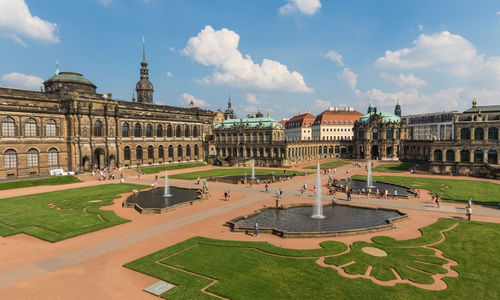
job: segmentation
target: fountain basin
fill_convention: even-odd
[[[410,188],[403,186],[390,183],[377,181],[373,181],[371,189],[373,194],[377,188],[381,191],[387,189],[389,195],[394,195],[394,191],[397,189],[398,197],[406,197],[410,196],[414,194]],[[355,179],[350,179],[348,186],[353,189],[355,194],[358,190],[367,189],[367,181]],[[345,179],[338,181],[335,185],[335,187],[340,188],[341,184],[344,188],[347,183]]]
[[[230,227],[232,232],[241,232],[252,233],[254,230],[254,225],[256,221],[259,225],[259,233],[270,233],[285,238],[329,237],[351,235],[374,232],[392,229],[395,222],[408,218],[408,215],[397,210],[382,208],[365,207],[346,204],[323,205],[323,211],[324,219],[316,219],[311,217],[312,204],[293,204],[276,208],[274,207],[267,207],[256,211],[249,215],[235,218],[227,222],[226,226]]]
[[[200,189],[174,187],[170,187],[170,193],[172,196],[168,197],[164,197],[164,187],[159,187],[139,192],[138,194],[129,196],[123,203],[124,207],[132,207],[142,214],[163,213],[180,207],[186,205],[191,205],[199,202],[204,201],[203,195]]]
[[[279,175],[275,174],[275,175],[268,174],[262,175],[264,174],[255,175],[254,184],[255,180],[259,179],[259,183],[273,182],[273,178],[275,182],[279,182],[282,177],[284,180],[293,178],[297,175],[293,174],[287,175]],[[220,182],[228,183],[237,184],[241,183],[241,179],[245,180],[245,176],[243,175],[230,175],[228,176],[220,176],[216,177],[208,178],[209,181]],[[245,184],[246,183],[247,183],[251,180],[251,176],[247,175]]]

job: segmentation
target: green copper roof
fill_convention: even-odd
[[[82,74],[71,72],[59,72],[46,81],[48,81],[48,82],[52,81],[69,82],[77,83],[94,86],[95,88],[95,85],[90,81],[89,80],[82,76]]]
[[[388,112],[378,112],[377,114],[381,116],[382,118],[382,123],[397,123],[401,122],[401,118],[400,117]],[[362,123],[366,123],[370,121],[371,116],[375,114],[376,113],[373,112],[366,114],[359,119],[359,122]]]
[[[281,124],[272,118],[268,118],[262,117],[264,118],[252,118],[232,119],[228,119],[216,125],[215,124],[215,129],[226,128],[231,128],[237,126],[246,126],[252,128],[258,127],[261,123],[263,127],[275,127]]]

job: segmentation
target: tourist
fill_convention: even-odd
[[[472,207],[472,200],[470,197],[468,201],[468,206],[471,207]]]
[[[227,191],[227,201],[229,201],[231,196],[230,193],[230,191]]]
[[[336,174],[336,167],[334,170],[334,174]]]
[[[335,204],[336,200],[335,196],[333,196],[332,199],[332,206]]]
[[[469,222],[471,220],[472,208],[472,206],[471,205],[467,205],[466,208],[466,214],[468,218]]]
[[[159,181],[158,180],[158,174],[156,174],[155,177],[155,182]]]
[[[269,191],[269,186],[266,182],[265,188],[265,192],[268,193]]]
[[[358,196],[361,196],[361,189],[358,188],[358,192],[357,190],[358,193]]]
[[[138,179],[142,178],[141,177],[141,173],[139,171],[138,175]]]
[[[281,187],[280,186],[279,190],[280,198],[283,194],[283,191]]]
[[[224,200],[227,201],[228,200],[227,197],[227,191],[225,191],[224,194]]]
[[[385,189],[384,194],[384,198],[387,198],[388,196],[388,191],[389,190]]]
[[[197,177],[197,185],[201,184],[200,183],[200,177]]]
[[[303,196],[304,192],[304,187],[301,187],[300,192],[301,192],[301,196]]]
[[[394,190],[394,198],[397,199],[398,194],[397,190]]]
[[[352,201],[351,196],[351,192],[352,191],[348,190],[346,196],[347,194],[347,201],[350,202]]]
[[[258,227],[259,229],[258,225],[257,220],[254,225],[254,237],[257,237],[258,235]]]
[[[303,185],[305,192],[307,189],[307,184],[305,184]]]
[[[135,187],[132,191],[134,195],[137,195],[138,193],[137,187],[136,189]]]
[[[440,204],[441,200],[439,196],[439,194],[436,199],[436,203],[438,208],[440,208]]]

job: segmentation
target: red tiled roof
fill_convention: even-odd
[[[287,128],[291,128],[304,127],[306,126],[310,127],[314,121],[315,120],[315,116],[309,113],[305,113],[303,114],[294,116],[294,117],[287,121],[285,127]]]
[[[319,124],[323,125],[325,121],[326,121],[329,125],[331,120],[331,124],[335,124],[335,121],[340,122],[340,121],[344,122],[346,121],[354,123],[355,121],[359,120],[362,115],[363,117],[363,114],[355,110],[349,111],[348,111],[340,109],[338,110],[327,110],[323,112],[317,116],[314,123],[319,125]]]

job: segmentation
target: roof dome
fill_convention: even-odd
[[[96,92],[96,86],[89,80],[85,78],[82,74],[73,72],[56,72],[56,74],[44,82],[46,92],[56,92],[61,89],[68,90],[80,91],[94,93]]]
[[[46,82],[63,82],[76,83],[88,85],[95,87],[95,86],[92,82],[85,78],[82,74],[74,72],[61,72],[57,74],[56,74],[47,80]]]
[[[381,122],[384,123],[398,123],[402,122],[400,117],[388,112],[381,112],[377,113],[371,112],[370,113],[363,115],[359,120],[360,123],[368,123],[373,115],[380,115],[381,117]]]

